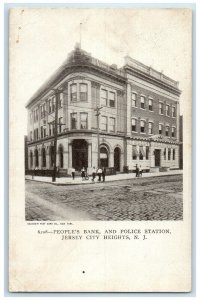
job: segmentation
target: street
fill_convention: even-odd
[[[112,220],[116,221],[129,220],[182,220],[183,215],[182,182],[182,175],[171,175],[169,176],[141,178],[136,178],[112,182],[98,183],[90,184],[61,186],[48,183],[32,181],[26,180],[26,198],[25,213],[27,221],[52,220],[50,221],[72,220],[76,221],[80,220]]]

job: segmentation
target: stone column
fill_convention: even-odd
[[[109,167],[114,167],[114,152],[110,152],[109,155]]]
[[[124,160],[124,153],[122,152],[120,152],[120,172],[123,172]]]
[[[90,142],[88,145],[88,168],[91,168],[92,166],[92,145]]]

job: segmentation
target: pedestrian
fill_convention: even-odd
[[[92,179],[93,183],[96,176],[96,169],[97,168],[93,167],[92,172]]]
[[[104,167],[102,171],[102,176],[103,182],[105,182],[106,168]]]
[[[75,168],[72,167],[71,172],[72,178],[74,181],[75,177]]]
[[[81,170],[81,173],[82,181],[85,177],[85,170],[84,166]]]
[[[97,180],[100,182],[101,182],[102,170],[101,168],[98,168],[97,173],[99,179]]]
[[[139,168],[137,164],[136,165],[136,177],[139,177]]]

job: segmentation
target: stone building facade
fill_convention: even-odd
[[[101,107],[99,120],[100,148],[100,156],[101,166],[113,168],[120,172],[124,171],[124,166],[128,166],[129,170],[135,170],[136,163],[146,170],[160,170],[164,168],[179,168],[179,100],[180,92],[177,82],[129,57],[125,57],[125,65],[120,69],[115,65],[110,66],[103,62],[94,58],[88,53],[77,47],[69,54],[67,59],[55,73],[33,96],[27,104],[28,116],[28,169],[53,169],[55,117],[55,89],[59,89],[58,118],[57,165],[66,173],[70,174],[72,166],[78,171],[84,166],[91,172],[93,166],[97,167],[98,161],[97,125],[96,107]]]

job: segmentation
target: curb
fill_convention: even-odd
[[[60,183],[44,181],[31,179],[27,179],[25,178],[26,181],[31,181],[43,183],[46,183],[58,186],[72,186],[81,185],[98,184],[103,183],[103,181],[99,182],[91,182],[91,181],[83,183],[84,182],[76,183]],[[180,174],[169,174],[159,175],[155,176],[155,175],[144,177],[139,177],[140,180],[141,179],[150,178],[161,177],[172,176],[183,175],[183,173],[178,173]],[[138,179],[137,177],[134,177],[130,178],[119,179],[111,180],[106,180],[104,183],[119,181],[134,179],[136,180]]]

